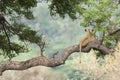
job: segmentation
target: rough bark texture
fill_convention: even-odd
[[[48,58],[44,56],[40,56],[24,61],[4,61],[0,63],[0,75],[2,75],[2,73],[6,70],[23,70],[27,69],[31,67],[38,66],[38,65],[50,67],[54,67],[64,64],[66,60],[71,54],[75,52],[79,52],[79,46],[77,45],[73,45],[75,46],[68,47],[65,51],[64,53],[63,53],[59,56],[52,58]],[[96,40],[95,40],[91,42],[87,45],[88,46],[82,48],[82,52],[88,52],[92,49],[91,48],[98,50],[104,54],[108,54],[110,53],[110,49],[106,47],[105,46],[100,44],[100,41]]]
[[[120,28],[116,28],[118,29],[114,29],[110,30],[106,36],[114,35],[115,34],[119,32],[120,30]]]
[[[48,58],[44,56],[40,56],[24,61],[4,61],[0,63],[0,75],[2,75],[2,73],[6,70],[23,70],[27,69],[31,67],[38,66],[38,65],[50,67],[54,67],[64,64],[67,59],[71,54],[75,52],[79,52],[79,46],[77,45],[73,45],[75,46],[68,47],[65,51],[65,52],[61,54],[62,55],[56,57]],[[100,40],[95,40],[89,43],[84,48],[83,46],[81,51],[84,52],[89,52],[91,49],[92,48],[99,51],[103,54],[107,54],[111,53],[111,49],[108,48],[102,44],[103,38]],[[120,29],[113,29],[109,31],[108,32],[106,35],[106,36],[110,36],[115,34],[120,31]],[[14,30],[15,29],[11,26],[10,28],[11,30],[8,29],[11,33],[16,34],[20,36],[23,36],[19,34]],[[7,22],[7,23],[10,27],[10,25],[6,20],[5,21],[3,16],[2,16],[0,16],[0,22],[3,21]],[[0,25],[0,29],[2,27],[1,23]],[[120,0],[119,1],[120,3]]]

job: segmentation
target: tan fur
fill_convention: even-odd
[[[82,48],[82,47],[87,45],[87,44],[95,39],[95,37],[94,37],[92,29],[87,29],[85,30],[87,34],[87,35],[80,40],[79,47],[80,53]]]

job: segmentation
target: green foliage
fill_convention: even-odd
[[[111,17],[113,12],[114,12],[117,7],[116,8],[117,4],[113,2],[108,0],[109,1],[103,1],[99,0],[101,1],[88,1],[88,4],[86,6],[86,10],[84,11],[82,17],[83,15],[83,19],[81,23],[83,26],[88,26],[94,24],[92,25],[99,26],[106,26],[107,22],[109,25],[109,22],[108,22]]]
[[[104,59],[105,55],[100,53],[99,51],[95,51],[94,55],[95,54],[96,55],[96,59],[100,58],[103,59]],[[101,62],[100,64],[102,64]]]
[[[116,26],[120,24],[119,6],[119,5],[117,1],[105,0],[87,0],[83,1],[79,0],[65,0],[67,1],[59,0],[52,0],[52,1],[49,7],[50,9],[51,15],[55,15],[58,14],[62,17],[64,18],[67,13],[70,17],[70,18],[75,19],[77,18],[77,14],[78,14],[82,17],[80,23],[80,25],[84,27],[93,26],[96,32],[101,32],[106,34],[108,30],[115,28],[116,28]],[[113,36],[115,37],[111,38],[106,37],[104,40],[105,41],[108,43],[108,41],[110,42],[112,40],[117,38],[116,36],[115,38],[116,35]],[[101,35],[103,34],[98,33]]]
[[[98,1],[92,0],[87,0],[87,1],[81,4],[79,3],[81,2],[77,3],[80,5],[79,8],[76,8],[78,9],[74,11],[78,12],[79,12],[79,13],[82,17],[80,24],[80,25],[85,27],[92,26],[94,27],[95,31],[99,33],[99,35],[107,34],[107,33],[110,29],[117,28],[118,25],[120,24],[120,16],[117,10],[119,9],[119,5],[117,1],[105,0],[96,0]],[[110,47],[114,45],[112,44],[114,40],[117,40],[115,39],[119,40],[120,38],[118,38],[118,34],[117,34],[113,36],[108,36],[103,38],[105,38],[104,41],[105,45]],[[73,14],[76,16],[75,14],[77,13]],[[76,2],[75,4],[77,5]],[[117,18],[118,16],[119,18]],[[72,3],[72,0],[71,1]]]
[[[20,53],[24,53],[29,51],[25,44],[25,42],[28,42],[36,44],[39,46],[41,46],[40,43],[42,43],[42,37],[38,35],[37,34],[36,36],[37,32],[33,30],[28,26],[21,22],[21,19],[24,18],[29,19],[33,19],[34,17],[32,13],[31,9],[37,5],[37,1],[35,0],[1,0],[0,3],[0,14],[4,15],[3,16],[3,17],[7,17],[7,21],[11,21],[12,24],[13,22],[11,29],[10,26],[12,25],[4,24],[6,23],[1,24],[2,21],[0,21],[1,27],[5,26],[4,27],[4,29],[1,29],[0,32],[0,45],[1,43],[0,48],[0,55],[2,55],[6,58],[12,59],[12,58],[16,56]],[[17,34],[17,38],[16,39],[14,38]],[[7,34],[4,33],[6,32]],[[20,43],[17,42],[19,41]],[[14,39],[16,40],[13,40]]]
[[[95,30],[96,33],[99,32],[97,33],[101,32],[106,34],[108,30],[115,28],[120,24],[120,16],[118,11],[119,7],[118,3],[116,1],[108,0],[70,0],[51,0],[51,4],[49,5],[50,13],[53,17],[54,16],[58,14],[64,19],[67,14],[72,20],[77,19],[77,18],[79,14],[82,18],[80,22],[80,25],[85,27],[89,26],[93,26]],[[9,31],[8,28],[9,28],[8,25],[5,25],[5,28],[8,34],[9,38],[14,37],[16,34],[19,40],[24,43],[24,42],[28,42],[36,44],[40,47],[44,42],[44,40],[42,40],[42,35],[40,35],[38,36],[36,31],[32,30],[32,29],[21,22],[18,20],[21,20],[23,18],[29,19],[33,19],[34,17],[32,13],[31,9],[37,5],[37,1],[35,0],[9,0],[1,0],[0,7],[0,14],[2,14],[8,18],[14,26],[12,30],[14,33],[14,34]],[[0,54],[3,54],[1,55],[10,53],[12,54],[12,52],[18,53],[23,52],[27,50],[25,46],[24,48],[24,45],[18,44],[12,41],[9,43],[8,39],[5,34],[4,31],[5,30],[0,30],[1,33],[0,34],[2,39],[0,40],[2,52],[2,51],[5,52]],[[104,38],[104,44],[107,46],[112,46],[111,42],[115,40],[119,40],[120,38],[116,36],[120,35],[118,34],[117,34],[113,36],[108,36]],[[4,43],[6,44],[1,44]],[[14,55],[10,55],[12,56]],[[113,27],[114,26],[116,27]]]
[[[80,3],[85,1],[85,2],[88,0],[52,0],[50,6],[49,4],[50,14],[53,16],[57,14],[61,15],[59,16],[63,18],[64,18],[66,14],[68,14],[70,18],[74,19],[78,18],[76,16],[76,13],[82,10],[83,10],[83,8],[79,8],[80,6],[79,5]],[[80,9],[80,10],[79,11],[79,9]]]
[[[109,31],[113,29],[118,29],[117,27],[120,23],[118,18],[116,18],[116,16],[119,17],[120,17],[120,16],[117,15],[119,14],[116,10],[120,9],[119,8],[119,3],[118,5],[117,1],[105,0],[100,0],[96,1],[92,0],[89,0],[85,5],[85,9],[87,10],[84,10],[82,15],[83,17],[83,19],[82,19],[80,24],[85,27],[92,26],[94,27],[95,31],[99,33],[100,37],[98,37],[99,39],[102,35],[104,36],[103,34],[107,34],[108,32]],[[114,46],[116,38],[118,40],[120,39],[117,34],[112,35],[114,36],[105,36],[103,42],[105,46],[106,45],[108,48],[112,48]]]
[[[14,26],[16,26],[15,29],[17,31],[19,39],[22,41],[28,41],[28,42],[37,44],[39,47],[41,45],[43,41],[41,40],[43,40],[42,37],[44,35],[37,35],[37,32],[33,30],[29,27],[23,24],[20,24],[14,23]]]
[[[19,17],[19,15],[23,16],[22,15],[26,17],[28,19],[29,19],[33,18],[32,11],[31,13],[31,8],[36,6],[37,4],[36,0],[1,0],[0,5],[0,13],[5,14],[6,16],[6,14],[10,16],[11,15],[15,15],[13,16],[18,15]]]
[[[114,44],[112,44],[116,41],[114,40],[119,40],[120,38],[118,34],[116,34],[112,36],[108,36],[104,37],[104,35],[108,33],[111,29],[118,29],[117,25],[118,27],[120,23],[120,18],[119,11],[120,7],[119,6],[118,1],[114,0],[88,0],[84,1],[78,0],[64,0],[66,1],[60,0],[52,0],[52,2],[50,6],[49,6],[51,14],[51,15],[55,15],[58,14],[62,17],[64,18],[66,14],[68,14],[70,18],[75,19],[77,18],[77,14],[79,14],[81,17],[80,25],[84,27],[92,26],[95,30],[96,34],[96,36],[101,35],[97,38],[100,38],[102,35],[104,38],[103,43],[108,47],[110,48],[114,46]]]
[[[1,43],[0,48],[0,55],[4,55],[5,57],[9,57],[10,59],[16,56],[15,52],[16,53],[21,53],[26,51],[24,50],[28,50],[22,45],[20,45],[16,43],[11,43],[9,47],[8,44],[8,42],[5,35],[0,35],[1,40],[0,38],[0,45]]]
[[[18,37],[18,41],[19,40],[21,44],[18,44],[17,41],[13,40],[15,35],[10,33],[7,29],[7,33],[10,35],[6,36],[4,33],[4,31],[1,31],[0,39],[1,37],[0,42],[1,46],[0,44],[0,51],[1,49],[0,54],[5,56],[5,58],[7,58],[11,59],[16,56],[18,55],[16,54],[28,52],[29,51],[25,44],[24,43],[24,42],[28,42],[36,44],[39,46],[42,46],[40,45],[42,42],[42,37],[38,35],[37,34],[36,36],[37,32],[33,30],[31,30],[31,28],[23,24],[14,23],[15,28],[14,28],[13,32],[14,30]],[[8,39],[9,37],[10,41],[9,43]]]

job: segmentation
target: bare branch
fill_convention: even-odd
[[[120,27],[119,29],[112,29],[111,32],[110,30],[106,36],[110,36],[115,34],[120,31]]]
[[[52,55],[53,58],[57,57],[57,56],[59,52],[58,51],[56,52]]]
[[[79,52],[79,47],[78,45],[74,45],[69,47],[65,50],[64,54],[63,52],[60,56],[54,58],[52,57],[53,58],[48,58],[44,56],[40,56],[33,58],[29,60],[23,61],[4,61],[0,63],[0,75],[2,75],[2,73],[6,70],[24,70],[29,68],[32,67],[40,65],[50,67],[54,67],[64,64],[66,60],[71,54],[75,52]],[[103,45],[102,46],[98,40],[93,40],[95,41],[90,42],[87,46],[82,48],[82,52],[88,52],[92,49],[91,48],[98,50],[104,54],[108,54],[110,53],[110,49],[106,47]]]
[[[54,67],[64,64],[66,59],[67,59],[70,54],[74,52],[78,52],[79,48],[78,50],[78,45],[74,45],[74,46],[69,47],[62,55],[57,58],[49,58],[42,56],[36,57],[26,61],[5,61],[0,63],[0,72],[1,76],[3,71],[4,72],[6,70],[24,70],[28,68],[40,65],[50,67]]]
[[[120,4],[120,0],[118,0],[119,5]]]
[[[45,45],[45,41],[44,40],[40,46],[39,45],[40,49],[41,55],[42,57],[43,55]]]

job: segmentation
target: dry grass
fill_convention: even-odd
[[[65,80],[59,76],[58,73],[54,72],[51,72],[53,71],[49,68],[41,66],[37,66],[39,67],[35,67],[22,71],[11,71],[9,70],[4,72],[2,76],[0,76],[0,80]]]
[[[84,80],[85,77],[92,77],[93,79],[94,80],[119,80],[120,78],[120,51],[118,50],[112,54],[114,54],[114,56],[110,55],[106,55],[104,59],[101,58],[97,59],[96,58],[96,57],[93,50],[92,49],[90,53],[82,54],[81,61],[81,63],[79,63],[80,59],[81,58],[77,58],[76,60],[76,57],[73,61],[73,65],[75,65],[80,64],[77,66],[79,67],[75,67],[76,69],[84,72],[84,77],[81,79]],[[117,47],[120,47],[120,45],[119,43]],[[101,62],[103,64],[100,64],[100,60]]]

